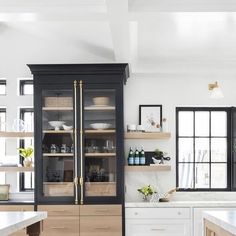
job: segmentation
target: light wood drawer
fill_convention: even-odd
[[[0,205],[0,211],[34,211],[34,206],[32,205],[7,205],[9,206],[3,205],[4,206]]]
[[[38,205],[38,211],[46,211],[48,212],[48,216],[79,216],[79,206],[75,205]]]
[[[80,215],[83,216],[100,216],[98,215],[105,216],[121,216],[122,214],[122,206],[120,205],[81,205],[80,208]]]
[[[143,219],[141,218],[150,219],[189,219],[191,214],[190,209],[190,208],[126,208],[125,212],[126,216],[126,219]]]
[[[79,234],[79,217],[77,216],[61,216],[63,217],[57,216],[53,216],[55,217],[50,217],[43,221],[43,231],[42,236],[78,236]]]
[[[120,216],[93,216],[82,216],[84,217],[80,217],[80,236],[122,236],[122,217]]]
[[[10,235],[11,236],[26,236],[27,234],[26,233],[26,229],[22,230],[21,230],[17,232]]]

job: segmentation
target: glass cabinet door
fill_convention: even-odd
[[[117,173],[116,134],[116,100],[115,102],[116,93],[116,89],[88,89],[90,88],[84,90],[84,124],[83,124],[85,132],[84,137],[84,156],[85,168],[84,172],[85,174],[84,178],[85,184],[84,197],[112,197],[117,195]]]
[[[43,186],[43,196],[48,197],[57,197],[74,196],[74,186],[73,182],[74,176],[74,160],[73,127],[73,90],[52,90],[42,90],[42,154]]]

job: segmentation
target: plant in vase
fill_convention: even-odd
[[[144,201],[148,201],[153,194],[157,193],[151,185],[146,185],[142,187],[136,190],[143,195],[143,199]]]
[[[24,167],[32,167],[32,158],[31,158],[33,154],[33,148],[31,147],[27,147],[29,148],[18,148],[20,156],[23,157],[24,160],[23,161]]]

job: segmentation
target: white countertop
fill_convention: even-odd
[[[28,226],[47,218],[47,212],[0,212],[0,235],[3,236],[9,235]]]
[[[230,210],[224,210],[222,211],[204,211],[203,214],[203,218],[217,225],[232,234],[236,235],[236,211]]]
[[[236,201],[172,201],[168,202],[126,202],[125,205],[126,208],[145,208],[172,207],[236,207]]]

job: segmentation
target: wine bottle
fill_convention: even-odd
[[[140,153],[140,165],[145,165],[146,163],[145,151],[144,150],[142,146]]]
[[[136,148],[134,159],[134,164],[136,165],[140,165],[140,158],[138,149]]]
[[[130,147],[128,158],[128,165],[131,165],[129,166],[134,165],[134,153],[132,147]]]

